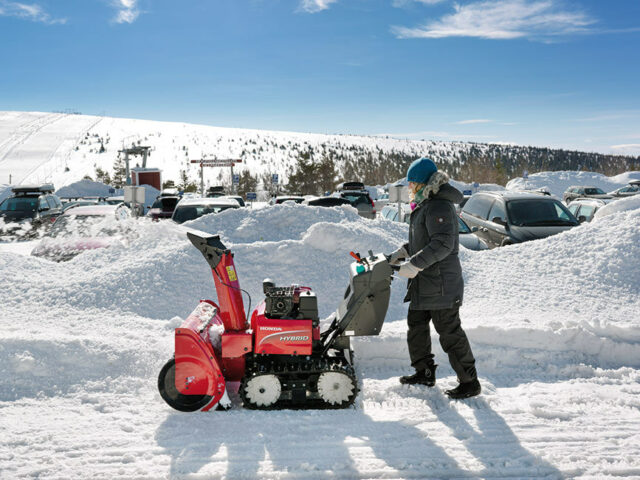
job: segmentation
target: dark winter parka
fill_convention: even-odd
[[[430,192],[411,214],[410,219],[409,242],[405,246],[410,256],[411,264],[423,270],[414,278],[409,280],[407,294],[404,301],[410,301],[409,309],[420,310],[437,310],[451,308],[462,304],[464,285],[461,266],[458,255],[459,247],[459,227],[454,203],[459,203],[463,198],[462,193],[447,183],[449,177],[440,171],[432,175],[425,190]]]

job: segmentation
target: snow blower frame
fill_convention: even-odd
[[[329,318],[330,326],[320,333],[317,298],[311,288],[295,285],[280,288],[267,278],[263,283],[264,300],[254,309],[248,324],[232,253],[223,244],[218,236],[199,236],[193,233],[187,233],[189,239],[204,256],[212,270],[218,301],[203,300],[175,331],[175,356],[160,370],[158,386],[162,398],[172,407],[181,411],[207,411],[215,407],[225,409],[231,406],[227,391],[227,382],[240,382],[239,394],[245,407],[260,409],[299,408],[346,408],[354,402],[358,392],[350,340],[353,336],[379,335],[389,304],[392,268],[383,254],[374,255],[371,251],[366,259],[352,253],[356,261],[350,265],[350,282],[338,310]]]

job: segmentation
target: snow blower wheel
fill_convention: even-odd
[[[242,384],[242,397],[248,407],[259,408],[267,408],[275,404],[281,396],[281,383],[277,376],[272,374],[260,375],[251,378]]]
[[[178,411],[187,412],[192,412],[200,410],[204,407],[211,401],[212,397],[207,395],[183,395],[175,388],[175,358],[167,362],[159,373],[158,382],[158,386],[160,394],[167,404]]]
[[[352,403],[352,397],[356,389],[351,377],[339,372],[325,372],[320,375],[317,384],[317,389],[319,394],[323,401],[332,406],[338,406],[344,403]]]

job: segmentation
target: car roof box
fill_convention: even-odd
[[[365,184],[361,182],[357,182],[353,181],[355,182],[345,182],[339,185],[338,185],[337,189],[338,191],[349,190],[365,190]]]
[[[41,185],[23,185],[17,186],[12,188],[12,192],[17,194],[38,193],[38,194],[43,193],[53,193],[55,190],[53,184],[45,184]]]

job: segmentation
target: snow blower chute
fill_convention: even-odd
[[[263,283],[264,299],[252,312],[249,325],[245,315],[242,294],[234,266],[233,255],[221,242],[219,236],[200,236],[188,232],[188,237],[211,266],[219,304],[204,299],[175,332],[175,356],[160,370],[158,388],[163,399],[172,407],[181,411],[207,411],[214,407],[228,408],[231,404],[226,392],[227,382],[240,382],[239,394],[245,407],[259,409],[296,408],[345,408],[354,402],[358,392],[350,340],[354,336],[379,335],[389,303],[392,268],[383,254],[374,255],[370,250],[368,257],[362,258],[355,254],[356,261],[350,265],[350,281],[343,299],[325,331],[320,332],[316,294],[310,288],[296,285],[278,287],[267,278]]]

